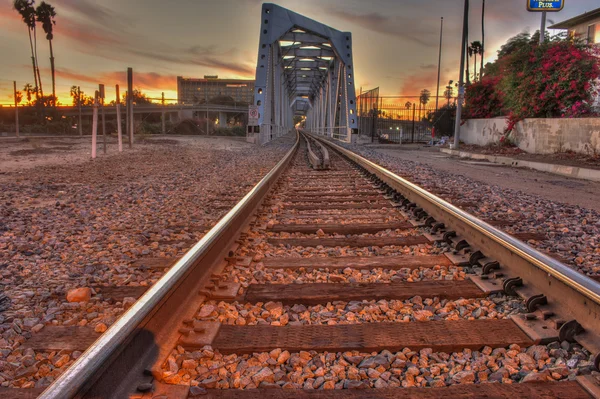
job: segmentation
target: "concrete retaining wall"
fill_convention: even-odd
[[[512,140],[523,150],[529,153],[547,154],[568,151],[587,154],[600,153],[600,118],[549,118],[543,119],[526,119],[518,123],[511,134]],[[470,144],[482,145],[497,144],[503,135],[506,124],[506,118],[493,118],[489,119],[469,119],[461,128],[461,141]]]

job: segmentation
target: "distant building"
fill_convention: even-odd
[[[559,29],[568,30],[569,37],[578,37],[586,41],[591,44],[600,44],[600,8],[598,8],[567,20],[553,25],[548,28],[553,29]]]
[[[211,76],[205,75],[203,79],[177,77],[177,90],[178,102],[181,104],[195,104],[204,102],[219,98],[221,103],[226,96],[231,98],[236,102],[252,104],[255,80],[225,79],[219,79],[217,75]]]

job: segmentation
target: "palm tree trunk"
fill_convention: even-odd
[[[474,81],[477,81],[477,52],[474,52]]]
[[[55,81],[55,71],[54,58],[53,53],[52,40],[49,40],[50,56],[51,69],[52,83],[52,87],[53,105],[56,105]]]
[[[481,44],[482,42],[481,53],[481,61],[480,74],[480,78],[483,76],[484,60],[485,36],[485,0],[482,0],[482,20],[481,24],[482,28],[482,39]]]
[[[36,87],[37,89],[38,85],[36,70],[36,66],[34,53],[33,46],[32,38],[31,34],[31,30],[28,29],[29,33],[30,46],[31,50],[31,55],[33,71],[35,87]]]
[[[33,30],[34,34],[33,36],[34,42],[34,48],[35,58],[36,68],[39,86],[39,91],[41,95],[42,98],[43,96],[43,90],[41,77],[39,69],[38,57],[37,52],[37,44],[36,31],[35,26]]]

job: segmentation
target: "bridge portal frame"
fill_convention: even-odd
[[[247,136],[249,141],[263,144],[293,130],[293,116],[305,113],[305,128],[313,133],[348,142],[357,134],[358,123],[354,79],[354,66],[352,60],[352,36],[350,32],[342,32],[284,8],[270,3],[264,3],[261,12],[261,25],[254,93],[254,103],[259,109],[258,128],[249,126]]]

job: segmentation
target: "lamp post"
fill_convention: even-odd
[[[457,105],[455,126],[454,143],[453,148],[458,150],[459,146],[462,106],[465,92],[464,79],[464,71],[467,39],[466,37],[468,30],[469,1],[470,0],[464,0],[464,7],[463,26],[461,50],[460,73],[458,87],[458,98]]]
[[[440,81],[441,63],[442,49],[443,27],[443,17],[441,17],[440,34],[440,43],[439,48],[438,67],[437,82],[436,99],[436,105],[435,109],[436,113],[438,111],[439,91]]]

